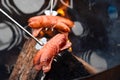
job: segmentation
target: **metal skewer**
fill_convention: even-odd
[[[12,21],[20,28],[24,31],[30,36],[39,44],[42,46],[45,45],[41,42],[28,31],[17,22],[4,11],[0,8],[0,12],[1,12]]]
[[[52,10],[53,6],[53,0],[51,0],[50,4],[51,2],[50,12],[52,16],[53,8]]]

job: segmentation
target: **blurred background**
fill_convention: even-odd
[[[83,59],[98,70],[100,72],[111,68],[120,64],[120,35],[119,37],[120,31],[120,16],[119,18],[120,12],[120,1],[118,0],[70,0],[71,2],[70,6],[68,6],[68,14],[75,23],[75,27],[72,30],[69,37],[72,43],[73,53]],[[15,63],[20,52],[25,41],[30,38],[27,34],[23,31],[14,23],[10,20],[3,14],[0,11],[0,79],[5,80],[7,80]],[[30,17],[38,15],[44,14],[44,11],[50,9],[50,1],[48,0],[22,0],[24,1],[18,0],[0,0],[0,8],[2,9],[26,29],[30,32],[32,31],[27,27],[27,21]],[[58,3],[59,5],[59,1],[65,7],[64,0],[54,0],[53,8],[55,11]]]

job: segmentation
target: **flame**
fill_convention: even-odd
[[[65,16],[65,13],[63,9],[59,8],[57,11],[59,15],[60,14],[61,16]]]
[[[59,7],[57,11],[58,13],[59,14],[64,17],[68,14],[66,14],[67,12],[68,5],[67,7],[68,4],[69,6],[70,1],[68,0],[63,1],[66,3],[63,4],[62,2],[62,6],[61,4],[60,9]]]

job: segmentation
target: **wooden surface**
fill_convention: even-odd
[[[17,61],[11,74],[9,80],[34,80],[38,72],[39,71],[36,71],[33,67],[33,58],[37,50],[34,48],[36,42],[34,40],[30,39],[31,40],[26,41],[21,52],[20,51],[20,55],[18,57]]]

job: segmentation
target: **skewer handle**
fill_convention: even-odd
[[[92,74],[97,74],[98,73],[97,69],[96,69],[86,62],[82,59],[74,55],[73,55],[77,60],[81,62],[87,71]]]

